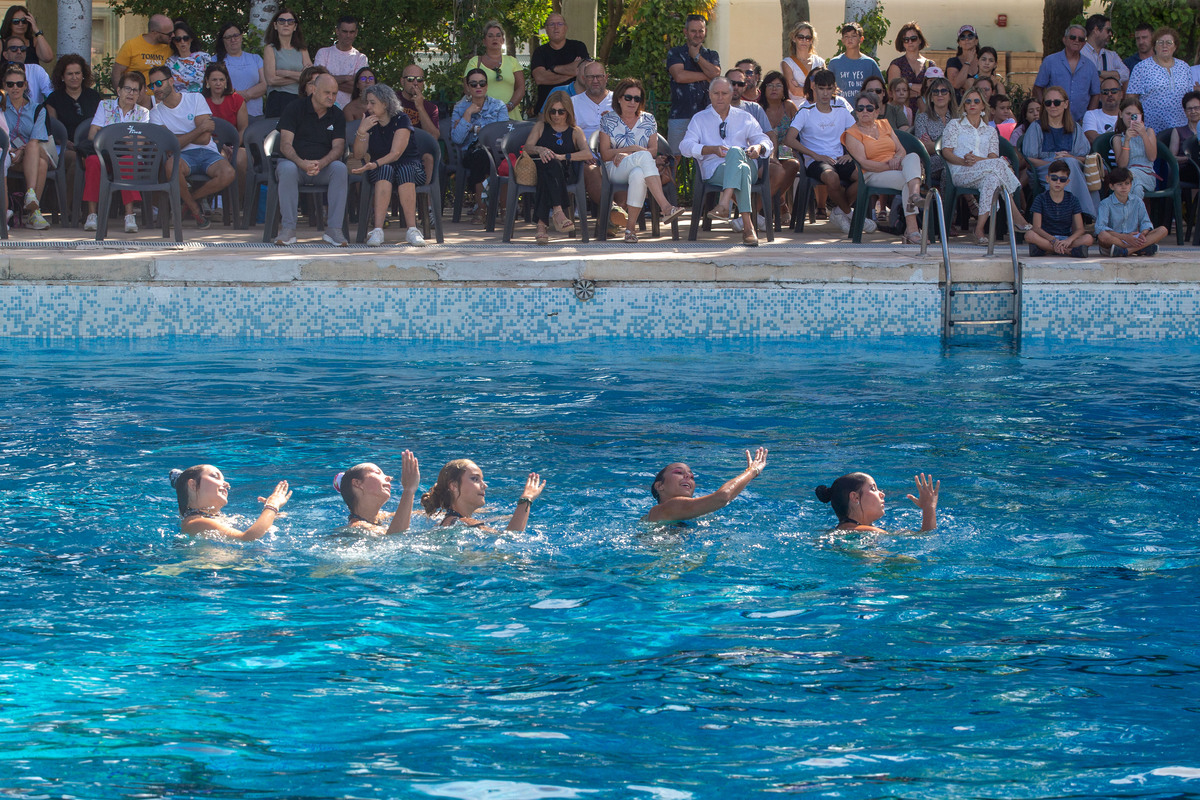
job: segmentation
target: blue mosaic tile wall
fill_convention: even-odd
[[[570,288],[448,288],[342,287],[327,285],[181,287],[177,286],[43,285],[0,284],[0,337],[45,338],[141,338],[164,336],[260,337],[264,338],[381,337],[422,340],[552,343],[615,337],[664,338],[939,336],[941,331],[941,290],[935,285],[805,285],[796,287],[682,288],[600,287],[591,301],[579,302]],[[1200,284],[1055,286],[1026,285],[1023,308],[1024,337],[1084,341],[1200,338]],[[959,315],[980,318],[1006,310],[1007,298],[986,297],[964,301]]]
[[[401,288],[316,285],[252,287],[193,287],[74,285],[2,285],[0,297],[6,310],[0,320],[0,336],[50,338],[205,336],[309,338],[374,336],[418,340],[554,343],[612,337],[667,338],[784,337],[806,335],[823,337],[937,335],[940,329],[940,294],[936,286],[808,286],[797,288],[598,288],[593,299],[582,303],[570,288]]]

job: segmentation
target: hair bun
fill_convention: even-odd
[[[819,501],[823,503],[830,503],[833,495],[832,489],[829,486],[821,485],[816,488],[815,493]]]
[[[339,492],[341,491],[340,485],[343,477],[345,473],[344,472],[339,472],[334,476],[332,484],[334,489]]]
[[[170,485],[174,488],[178,479],[183,473],[183,471],[179,469],[172,469],[169,473],[168,477]]]

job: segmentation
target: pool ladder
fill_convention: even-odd
[[[1012,217],[1012,201],[1010,195],[999,186],[991,199],[987,256],[994,256],[995,250],[997,213],[1002,202],[1005,206],[1009,247],[1013,270],[1012,284],[1001,284],[996,288],[977,289],[960,288],[953,282],[948,248],[943,201],[938,189],[930,189],[925,198],[920,254],[926,256],[928,247],[928,233],[931,217],[930,211],[936,206],[937,218],[942,229],[940,239],[945,279],[943,293],[943,338],[949,340],[956,326],[962,327],[973,326],[978,327],[1011,326],[1014,342],[1019,342],[1021,333],[1022,281],[1022,267],[1017,255],[1015,232]],[[955,319],[953,315],[953,298],[958,295],[969,296],[996,295],[1011,295],[1011,317],[977,320]]]

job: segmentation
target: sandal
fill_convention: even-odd
[[[984,235],[976,235],[972,234],[971,237],[972,243],[977,245],[986,247],[989,246],[989,240],[988,236]]]
[[[567,218],[561,210],[552,217],[552,221],[556,230],[561,233],[569,233],[575,231],[575,226],[573,222]]]
[[[920,231],[912,231],[904,235],[903,240],[906,244],[921,245],[921,235]]]
[[[685,209],[681,206],[673,206],[668,208],[661,218],[661,224],[669,224],[679,218],[684,213]]]
[[[535,241],[537,245],[544,246],[549,244],[549,238],[548,231],[544,223],[539,223]]]
[[[639,240],[636,231],[632,229],[625,229],[624,236],[624,242],[628,244],[636,244]]]
[[[759,241],[752,227],[747,227],[743,233],[743,245],[749,247],[758,247]]]
[[[718,205],[711,209],[707,214],[708,219],[723,221],[730,219],[730,209],[726,206]]]
[[[905,215],[907,216],[916,214],[920,211],[923,200],[919,195],[910,195],[905,206]]]
[[[1025,233],[1031,231],[1033,227],[1032,223],[1027,222],[1024,224],[1019,226],[1015,226],[1015,232]]]

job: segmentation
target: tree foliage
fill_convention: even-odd
[[[780,0],[782,24],[781,39],[781,52],[785,55],[791,53],[792,44],[789,37],[790,32],[794,26],[800,22],[811,20],[810,5],[808,0]]]
[[[859,22],[863,29],[863,40],[861,44],[861,52],[874,56],[879,45],[885,45],[891,42],[886,38],[892,22],[885,16],[883,3],[879,2],[868,12],[858,17],[855,21]],[[837,47],[836,55],[841,55],[844,51],[840,32],[841,24],[833,31]]]
[[[1136,51],[1134,32],[1137,26],[1144,22],[1156,28],[1163,26],[1175,28],[1181,34],[1176,56],[1190,63],[1196,63],[1193,57],[1200,42],[1200,22],[1197,15],[1199,0],[1111,0],[1107,0],[1105,12],[1112,20],[1112,38],[1109,47],[1124,57],[1132,56]]]

